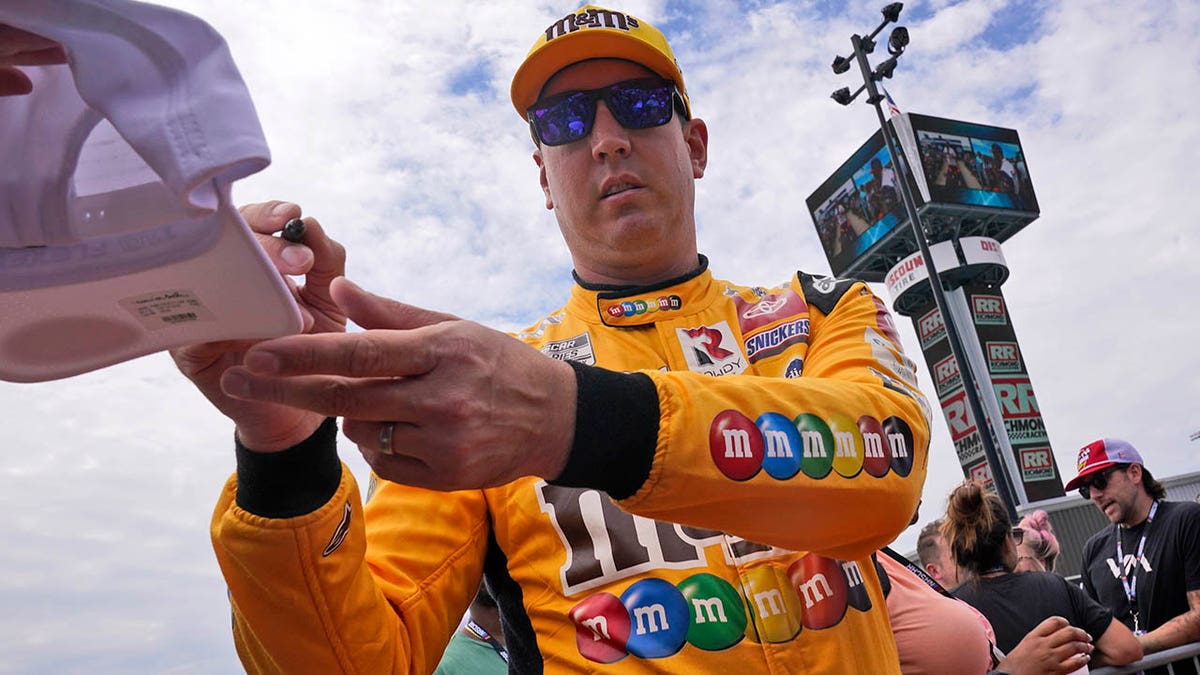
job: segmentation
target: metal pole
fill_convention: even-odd
[[[893,139],[880,104],[883,98],[876,87],[873,72],[862,47],[862,38],[856,34],[851,37],[854,53],[860,67],[869,96],[867,100],[875,109],[884,139],[889,152],[898,169],[898,183],[908,218],[929,276],[929,281],[936,305],[947,328],[946,332],[952,354],[963,380],[965,395],[976,425],[987,461],[993,470],[993,481],[996,486],[998,495],[1014,524],[1018,521],[1010,480],[1006,467],[1000,458],[975,385],[976,381],[954,327],[942,286],[941,280],[930,253],[924,230],[917,213],[917,209],[906,179],[908,168]]]

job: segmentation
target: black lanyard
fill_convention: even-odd
[[[1133,632],[1138,635],[1140,631],[1139,618],[1139,610],[1137,604],[1137,567],[1139,563],[1144,567],[1149,567],[1144,558],[1144,551],[1149,531],[1158,507],[1158,502],[1154,501],[1150,510],[1141,535],[1136,554],[1132,567],[1132,573],[1128,572],[1124,563],[1123,546],[1120,526],[1115,524],[1116,536],[1117,575],[1121,582],[1129,603],[1134,624]]]
[[[489,644],[506,663],[509,661],[508,654],[504,646],[503,646],[483,628],[472,619],[468,618],[465,625],[467,629],[479,638]]]
[[[889,557],[905,567],[933,590],[944,596],[952,598],[955,597],[951,593],[919,566],[912,563],[909,559],[895,551],[889,547],[885,546],[880,550]]]

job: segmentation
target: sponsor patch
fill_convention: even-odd
[[[632,16],[623,13],[604,9],[590,8],[578,13],[568,14],[546,28],[545,37],[547,42],[582,29],[608,28],[627,32],[640,26],[638,20]]]
[[[738,312],[738,322],[744,336],[748,335],[758,329],[780,320],[797,316],[807,312],[808,306],[800,296],[789,288],[781,292],[761,295],[757,302],[751,303],[735,295],[733,299]]]
[[[587,365],[595,365],[595,358],[589,334],[585,333],[565,340],[548,342],[539,349],[543,354],[559,360],[583,363]]]
[[[665,295],[656,297],[631,299],[603,304],[601,309],[608,319],[627,319],[634,318],[644,315],[681,310],[683,302],[679,295]]]
[[[727,321],[721,321],[711,326],[701,326],[694,328],[677,328],[676,333],[690,371],[701,372],[714,377],[740,373],[746,370],[747,362]]]
[[[792,379],[800,377],[802,375],[803,367],[803,359],[799,358],[793,358],[787,365],[784,371],[783,376],[788,379]]]
[[[789,321],[746,337],[745,341],[746,353],[751,364],[761,359],[780,354],[792,345],[806,343],[809,335],[809,329],[810,323],[808,317]]]
[[[349,532],[351,523],[352,509],[350,503],[346,501],[343,511],[343,515],[330,540],[322,553],[322,557],[328,557],[341,546]]]
[[[901,350],[901,340],[891,314],[881,300],[877,296],[872,298],[877,309],[876,319],[876,323],[880,331],[894,346],[896,350]]]
[[[883,369],[890,371],[898,378],[906,383],[914,389],[919,387],[915,370],[916,365],[901,349],[898,345],[874,329],[868,326],[864,331],[864,339],[872,348],[872,353],[878,365]]]
[[[863,471],[879,479],[890,471],[907,477],[913,465],[914,439],[911,427],[901,418],[892,416],[880,421],[865,415],[855,419],[837,412],[826,418],[809,413],[801,413],[792,417],[776,412],[765,412],[753,421],[739,411],[730,409],[716,415],[710,425],[709,436],[710,454],[716,469],[733,481],[747,481],[763,472],[775,480],[788,480],[802,473],[808,478],[820,480],[835,472],[842,477],[853,477]]]
[[[545,333],[548,326],[560,324],[565,314],[560,312],[546,317],[541,320],[531,329],[522,332],[517,335],[518,339],[524,340],[542,337]]]
[[[652,576],[632,583],[619,597],[607,592],[595,593],[576,604],[567,614],[576,629],[576,644],[581,656],[596,663],[613,663],[629,656],[639,659],[668,659],[688,645],[711,653],[732,648],[751,636],[757,642],[781,644],[793,641],[804,629],[821,630],[840,625],[849,611],[867,612],[873,609],[861,570],[854,561],[844,561],[809,553],[791,563],[786,569],[776,565],[755,566],[742,571],[735,584],[707,572],[696,573],[675,584]]]

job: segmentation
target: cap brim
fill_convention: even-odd
[[[648,68],[660,76],[673,81],[683,90],[684,86],[681,73],[675,63],[653,47],[635,38],[610,31],[593,31],[585,30],[565,35],[542,47],[523,62],[514,76],[510,93],[515,108],[520,116],[525,120],[527,111],[537,100],[541,91],[552,76],[567,66],[587,60],[610,58],[628,60]]]
[[[1084,480],[1091,475],[1098,472],[1121,463],[1113,461],[1108,461],[1088,467],[1067,483],[1064,488],[1067,492],[1077,489]]]
[[[216,241],[202,254],[152,269],[78,283],[0,292],[0,365],[0,381],[39,382],[76,375],[159,351],[189,344],[225,340],[266,338],[301,332],[302,318],[290,291],[238,213],[225,199],[217,210],[204,218],[204,226],[217,229]]]

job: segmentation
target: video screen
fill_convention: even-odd
[[[930,202],[952,203],[981,206],[1037,213],[1039,209],[1023,151],[1015,130],[920,115],[909,114],[929,192]]]
[[[878,131],[806,201],[814,221],[819,238],[834,275],[840,275],[852,263],[867,252],[906,219],[895,166],[881,135]]]

